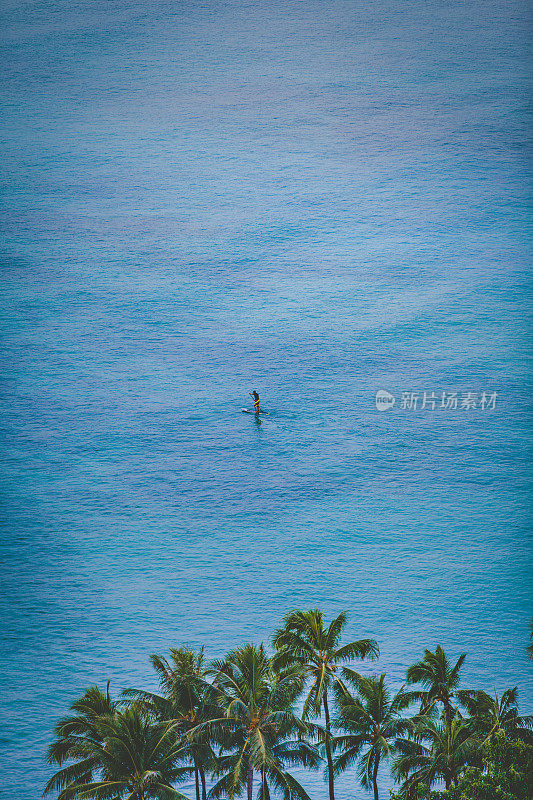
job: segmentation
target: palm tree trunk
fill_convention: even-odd
[[[270,800],[270,797],[268,785],[267,781],[266,776],[265,768],[263,766],[262,771],[262,788],[263,800]]]
[[[331,749],[331,727],[329,710],[327,698],[327,689],[323,695],[324,710],[325,712],[326,728],[325,745],[328,769],[329,800],[335,800],[334,795],[334,784],[333,765]]]
[[[201,783],[202,791],[202,800],[206,800],[207,798],[206,782],[205,771],[204,767],[201,765],[199,765],[199,771]]]
[[[372,781],[374,797],[374,800],[379,800],[377,780],[377,777],[379,765],[379,758],[376,758],[375,761],[373,770]]]
[[[253,800],[253,765],[250,763],[248,771],[247,795],[248,800]]]
[[[198,767],[196,761],[197,760],[194,760],[195,781],[196,795],[196,800],[200,800],[200,794],[199,775]]]
[[[443,702],[446,721],[448,728],[449,728],[451,724],[452,714],[450,701],[446,699]]]
[[[448,762],[448,764],[445,768],[444,773],[445,785],[445,789],[448,790],[451,788],[452,782],[452,778],[453,776],[452,771]]]

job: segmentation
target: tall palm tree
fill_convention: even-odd
[[[100,764],[94,754],[94,748],[102,743],[102,733],[97,723],[101,718],[114,714],[115,705],[110,696],[108,682],[105,694],[96,686],[91,687],[69,707],[73,714],[60,720],[55,728],[55,739],[48,749],[48,763],[61,765],[69,761],[75,761],[56,772],[46,785],[43,794],[47,794],[64,788],[74,782],[90,782]]]
[[[377,780],[379,767],[382,760],[388,760],[394,748],[394,741],[408,729],[409,723],[401,717],[401,711],[405,709],[409,703],[409,698],[404,694],[402,688],[394,697],[384,683],[385,673],[377,677],[366,678],[354,674],[350,680],[357,690],[359,696],[355,698],[345,690],[337,688],[336,695],[339,711],[335,724],[344,731],[343,735],[333,737],[331,741],[333,751],[341,750],[340,754],[334,761],[334,774],[340,774],[357,761],[359,779],[364,788],[372,788],[375,800],[379,800]]]
[[[227,708],[224,715],[200,724],[189,736],[192,742],[206,733],[221,749],[217,772],[221,777],[209,793],[209,798],[233,797],[246,790],[248,800],[253,798],[255,775],[259,778],[259,799],[266,800],[270,797],[269,782],[288,800],[310,800],[304,789],[286,769],[287,764],[302,764],[313,767],[318,765],[319,757],[313,747],[302,739],[307,727],[294,714],[293,705],[302,688],[304,675],[300,669],[293,667],[276,672],[262,645],[258,647],[248,644],[229,653],[226,659],[212,663],[215,674],[214,685],[220,689]]]
[[[457,693],[461,704],[467,709],[471,716],[470,722],[473,729],[483,737],[483,744],[487,743],[497,732],[502,731],[511,739],[519,739],[533,745],[533,716],[519,716],[517,706],[517,687],[507,690],[499,697],[495,691],[494,697],[481,690],[464,690]]]
[[[183,645],[180,649],[170,648],[170,659],[153,654],[150,658],[159,680],[163,695],[136,689],[127,689],[122,692],[125,697],[132,698],[149,710],[159,721],[171,721],[175,723],[173,730],[178,738],[183,737],[201,723],[219,714],[215,691],[208,681],[209,667],[204,655],[203,646],[198,652]],[[206,800],[207,795],[206,780],[206,771],[210,769],[214,762],[214,754],[208,742],[198,739],[193,743],[186,738],[183,742],[182,756],[190,762],[190,773],[194,775],[196,794],[196,800]]]
[[[307,720],[310,715],[320,716],[323,708],[325,719],[325,732],[324,743],[327,761],[329,796],[330,800],[334,800],[334,770],[331,746],[331,723],[328,699],[328,690],[335,683],[344,686],[338,674],[341,664],[349,660],[378,657],[379,651],[377,643],[371,639],[359,640],[340,646],[341,635],[347,619],[346,613],[342,612],[325,628],[323,613],[320,609],[305,611],[292,611],[284,619],[284,624],[274,635],[273,642],[277,651],[274,657],[275,664],[280,666],[295,663],[301,665],[311,682],[303,707],[303,718]]]
[[[413,724],[411,738],[397,738],[395,746],[398,755],[393,766],[393,774],[396,779],[403,781],[399,795],[407,800],[418,800],[421,787],[425,786],[430,788],[435,782],[443,781],[447,790],[452,786],[468,766],[475,765],[480,747],[479,739],[473,734],[470,726],[456,715],[448,725],[445,716],[441,721],[425,717],[418,717]]]
[[[426,689],[420,691],[409,692],[411,700],[420,702],[420,714],[430,714],[438,702],[442,703],[447,723],[449,727],[454,715],[459,710],[453,701],[457,687],[460,681],[459,672],[466,657],[466,653],[461,654],[454,666],[452,667],[441,646],[437,645],[435,653],[425,649],[423,659],[407,669],[407,684],[421,683]]]
[[[88,748],[98,767],[97,774],[88,779],[81,778],[64,786],[57,800],[187,800],[182,794],[172,787],[172,783],[179,777],[180,771],[176,764],[181,755],[171,723],[154,722],[150,714],[137,704],[129,708],[98,719],[95,724],[100,739]]]

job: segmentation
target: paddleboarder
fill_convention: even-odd
[[[260,400],[259,395],[255,389],[254,388],[253,392],[249,393],[250,395],[254,400],[254,412],[257,414],[261,413],[260,412],[259,404]]]

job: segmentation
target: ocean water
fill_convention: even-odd
[[[532,665],[525,656],[531,615],[531,417],[529,196],[529,20],[524,2],[485,1],[203,2],[4,2],[0,51],[2,67],[2,454],[2,747],[4,762],[1,798],[36,800],[51,772],[43,758],[55,721],[89,684],[154,687],[148,655],[187,642],[217,657],[243,641],[265,642],[288,609],[320,606],[329,614],[350,610],[346,639],[374,636],[381,645],[381,659],[366,671],[386,671],[398,686],[409,664],[440,642],[453,658],[467,650],[463,684],[492,691],[519,685],[522,710],[533,710]],[[363,800],[368,796],[349,774],[338,780],[338,800]],[[270,414],[260,420],[241,413],[255,387]],[[320,774],[301,777],[313,800],[327,798]],[[374,399],[378,389],[391,391],[397,402],[389,412],[377,412]],[[439,409],[442,391],[459,393],[458,409]],[[402,408],[401,392],[419,392],[418,408]],[[483,391],[497,394],[495,408],[479,408]],[[437,409],[421,408],[424,391],[437,394]],[[477,408],[459,407],[466,392],[477,393]],[[391,784],[386,768],[380,777],[383,797]]]

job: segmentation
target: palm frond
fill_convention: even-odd
[[[284,800],[312,800],[305,790],[297,780],[287,772],[277,769],[270,769],[268,772],[268,777]]]
[[[351,659],[362,659],[367,658],[371,660],[376,660],[379,656],[379,648],[377,642],[372,639],[362,639],[364,640],[355,641],[345,645],[337,650],[332,654],[331,658],[334,663],[345,661]]]
[[[65,767],[54,774],[47,783],[43,791],[43,796],[54,791],[58,791],[74,783],[85,783],[91,781],[93,776],[93,772],[98,768],[98,760],[93,757],[91,758],[83,758],[77,762]]]

